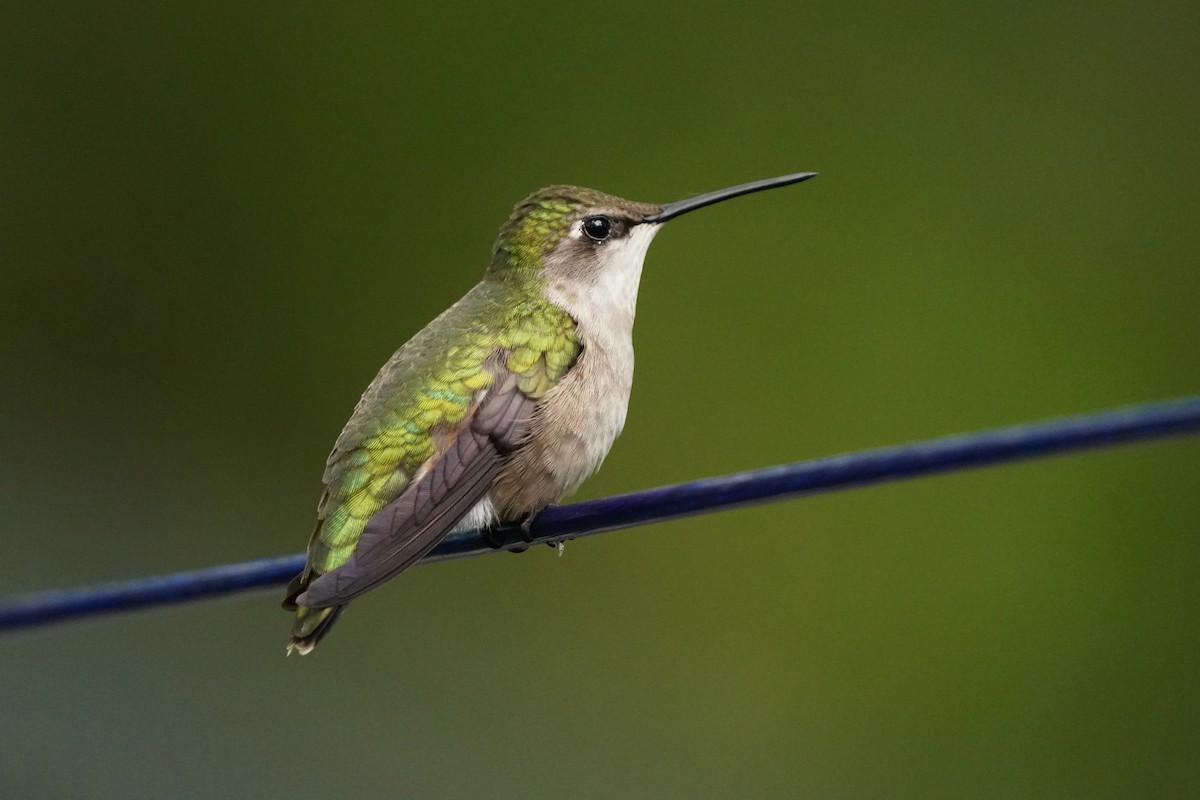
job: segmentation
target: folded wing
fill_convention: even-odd
[[[519,375],[502,369],[480,401],[454,431],[443,434],[454,438],[432,458],[397,498],[370,517],[351,556],[345,563],[313,580],[295,601],[304,607],[321,608],[343,604],[383,582],[417,562],[455,527],[471,508],[485,498],[491,483],[510,455],[527,441],[537,401],[521,390]]]

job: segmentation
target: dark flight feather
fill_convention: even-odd
[[[537,402],[519,389],[519,376],[507,371],[491,385],[483,400],[457,434],[454,443],[435,459],[423,476],[411,484],[396,499],[374,514],[368,521],[351,557],[344,564],[312,581],[295,601],[310,608],[324,608],[346,603],[411,566],[443,539],[476,504],[486,496],[493,480],[503,467],[507,456],[527,441]]]

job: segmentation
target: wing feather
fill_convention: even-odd
[[[483,499],[508,456],[527,440],[537,401],[521,391],[519,375],[504,370],[457,432],[454,442],[430,461],[429,468],[396,498],[369,518],[352,555],[345,563],[312,581],[295,602],[312,609],[344,604],[412,565],[441,541],[476,503]]]

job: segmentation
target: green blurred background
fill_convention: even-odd
[[[550,182],[580,183],[640,200],[663,201],[783,172],[821,170],[819,180],[713,208],[673,223],[652,246],[639,303],[638,374],[626,432],[581,497],[1199,390],[1200,14],[1195,3],[1106,3],[697,5],[685,2],[407,7],[400,4],[6,3],[0,14],[0,575],[4,592],[100,581],[298,551],[309,533],[324,456],[360,392],[391,351],[479,279],[498,225],[521,196]],[[28,632],[0,639],[0,781],[10,798],[251,797],[1195,797],[1200,791],[1200,444],[1185,439],[860,490],[606,535],[568,546],[417,569],[358,603],[312,658],[283,658],[288,621],[275,592]]]

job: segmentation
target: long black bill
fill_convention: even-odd
[[[764,190],[801,182],[816,176],[816,172],[807,172],[760,180],[715,191],[687,199],[663,205],[661,212],[642,218],[644,223],[661,223],[691,211],[732,198]]]

